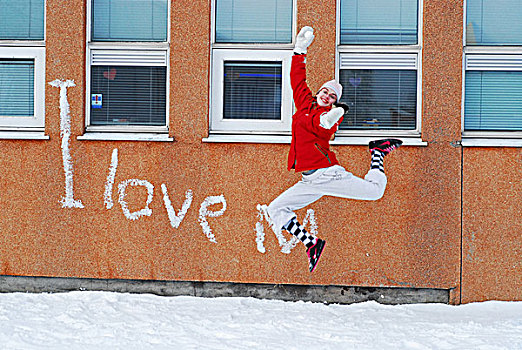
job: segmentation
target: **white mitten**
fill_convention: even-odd
[[[299,54],[305,54],[307,53],[307,49],[310,45],[314,39],[313,28],[309,26],[304,26],[300,31],[296,38],[296,41],[294,49],[294,53]]]
[[[345,113],[344,109],[341,107],[337,107],[332,109],[328,112],[324,113],[320,116],[320,126],[326,129],[331,129]]]

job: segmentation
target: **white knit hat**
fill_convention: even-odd
[[[337,97],[337,102],[341,99],[342,93],[342,85],[341,85],[334,80],[330,80],[323,84],[319,90],[320,91],[324,88],[326,87],[332,90],[336,93]]]

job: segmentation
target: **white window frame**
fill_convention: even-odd
[[[0,116],[0,130],[24,130],[28,129],[37,130],[43,130],[45,122],[45,107],[44,103],[45,95],[45,48],[41,47],[0,47],[0,59],[28,59],[34,61],[34,103],[33,101],[34,115],[30,117]]]
[[[426,146],[427,142],[421,140],[422,120],[422,56],[423,0],[418,0],[418,43],[413,45],[349,45],[340,43],[341,17],[341,0],[337,0],[336,47],[336,79],[339,80],[341,69],[411,69],[417,71],[416,128],[412,130],[401,129],[393,130],[338,130],[336,140],[331,144],[348,144],[365,145],[376,137],[400,137],[405,145],[420,146]]]
[[[213,132],[236,132],[254,130],[271,133],[278,132],[287,132],[291,129],[292,107],[292,91],[289,79],[292,53],[280,50],[265,50],[259,51],[254,55],[245,55],[245,52],[241,50],[229,50],[219,49],[213,51],[212,78],[211,93],[213,102],[211,105],[211,114],[210,127]],[[224,64],[226,61],[259,62],[282,62],[282,85],[281,120],[223,119],[224,91]]]
[[[87,41],[86,70],[85,125],[85,134],[77,138],[81,140],[119,140],[142,141],[170,141],[174,140],[168,136],[169,130],[170,82],[170,28],[171,0],[167,1],[167,38],[165,42],[121,42],[117,41],[103,42],[92,41],[92,0],[87,0]],[[161,126],[117,125],[97,126],[91,125],[91,69],[92,65],[161,66],[166,67],[166,100],[165,125]]]
[[[522,131],[465,131],[465,82],[466,72],[471,70],[480,71],[522,71],[522,46],[500,46],[466,45],[467,27],[467,0],[464,0],[463,42],[464,52],[462,70],[462,95],[461,118],[462,145],[465,147],[522,147]]]
[[[0,58],[19,59],[29,59],[34,60],[34,113],[33,117],[14,117],[0,116],[0,139],[25,139],[48,140],[49,136],[45,135],[45,65],[46,51],[45,47],[46,29],[46,13],[47,1],[44,0],[44,40],[0,40]]]
[[[292,0],[292,42],[283,44],[254,44],[216,43],[216,0],[212,0],[211,13],[211,66],[209,100],[209,137],[202,140],[206,142],[234,142],[277,143],[291,143],[291,122],[293,111],[293,100],[292,91],[289,79],[290,68],[294,45],[294,39],[296,31],[296,0]],[[223,89],[224,83],[223,76],[223,68],[224,62],[229,60],[251,62],[268,61],[277,61],[282,63],[281,120],[257,120],[245,119],[223,120]]]

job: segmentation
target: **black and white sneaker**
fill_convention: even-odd
[[[369,147],[370,151],[378,150],[382,152],[385,156],[387,155],[397,148],[401,146],[403,142],[401,140],[397,139],[380,139],[382,140],[377,140],[369,142]]]
[[[317,264],[324,248],[326,243],[324,240],[318,239],[317,240],[316,244],[311,247],[307,249],[307,253],[309,260],[309,267],[310,273],[314,271]]]

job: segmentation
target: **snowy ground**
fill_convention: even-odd
[[[234,349],[359,349],[522,349],[522,302],[489,302],[455,306],[435,304],[387,306],[371,302],[349,305],[328,305],[299,302],[268,301],[249,298],[222,298],[210,299],[190,297],[166,297],[98,292],[73,292],[61,294],[0,294],[0,348],[5,349]]]

